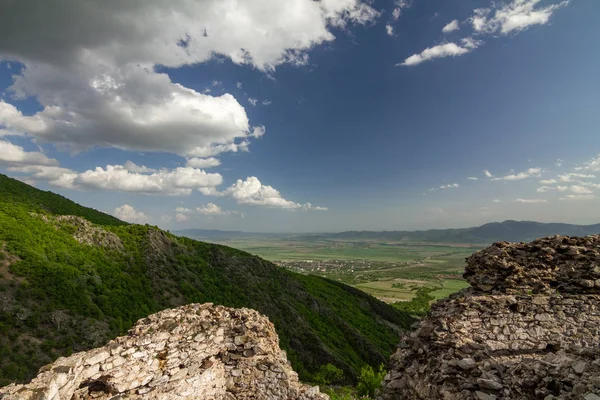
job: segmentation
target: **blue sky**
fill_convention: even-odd
[[[132,222],[151,223],[169,229],[196,228],[291,232],[461,227],[508,219],[588,223],[600,222],[600,77],[599,26],[594,19],[600,10],[596,0],[418,1],[301,0],[205,1],[133,1],[104,7],[96,0],[55,0],[46,5],[28,8],[27,1],[1,6],[0,19],[0,171]]]

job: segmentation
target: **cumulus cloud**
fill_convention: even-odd
[[[194,157],[188,159],[186,165],[187,167],[196,168],[208,168],[215,167],[221,165],[221,164],[220,160],[213,157],[207,158],[202,158]]]
[[[508,175],[501,177],[492,177],[491,180],[494,181],[502,180],[509,181],[521,180],[533,177],[539,177],[542,171],[541,168],[530,168],[527,170],[522,172],[516,173],[512,173]]]
[[[225,211],[221,209],[221,207],[213,203],[207,203],[207,204],[196,208],[196,211],[204,215],[210,216],[227,215],[231,214],[231,211]]]
[[[148,173],[155,172],[158,170],[151,168],[149,168],[143,165],[140,166],[128,160],[123,166],[124,168],[130,172],[139,173]]]
[[[483,170],[483,174],[488,178],[492,178],[493,176],[489,170]]]
[[[0,140],[0,164],[15,165],[28,165],[51,166],[56,166],[59,164],[57,160],[48,158],[47,156],[40,152],[31,152],[25,151],[23,147],[11,143],[7,141]]]
[[[534,204],[543,203],[547,203],[547,200],[543,199],[529,199],[517,198],[515,201],[515,202],[527,204]]]
[[[147,194],[174,195],[189,195],[194,190],[207,187],[216,187],[222,183],[222,176],[217,173],[207,173],[201,169],[182,167],[171,170],[163,169],[155,173],[149,174],[132,173],[122,166],[118,165],[107,165],[105,169],[100,167],[77,174],[72,180],[72,187],[88,189],[113,190],[127,192],[133,192]]]
[[[449,33],[460,29],[460,28],[458,20],[455,19],[443,27],[442,30],[443,33]]]
[[[242,204],[263,206],[275,208],[292,209],[302,209],[320,211],[326,210],[326,208],[313,206],[309,203],[302,204],[284,199],[278,190],[268,185],[263,185],[257,177],[252,176],[244,180],[239,179],[231,186],[221,193],[230,196],[237,201],[238,204]]]
[[[414,66],[426,61],[438,58],[448,57],[450,56],[455,57],[466,53],[470,51],[470,48],[460,46],[451,42],[424,49],[421,53],[415,54],[405,59],[401,64],[397,64],[397,66]]]
[[[310,0],[236,2],[235,6],[221,0],[187,1],[134,0],[125,2],[111,2],[109,6],[95,0],[42,2],[24,0],[8,3],[0,15],[0,59],[19,61],[25,66],[10,89],[17,98],[36,97],[44,109],[31,116],[23,115],[15,106],[0,100],[0,121],[4,134],[30,134],[38,140],[62,144],[78,151],[95,146],[145,151],[162,151],[188,156],[237,150],[243,142],[247,148],[252,129],[244,108],[230,93],[212,97],[174,82],[156,66],[175,68],[204,62],[216,56],[226,57],[236,64],[250,65],[263,71],[272,71],[280,64],[301,64],[307,62],[307,52],[315,46],[335,40],[330,27],[345,27],[349,24],[367,24],[377,18],[379,12],[359,0],[330,0],[317,2]]]
[[[172,170],[164,169],[149,174],[150,169],[146,168],[147,172],[131,172],[132,165],[127,166],[119,165],[108,165],[104,168],[100,167],[82,172],[78,172],[57,166],[35,165],[13,165],[8,168],[8,171],[29,174],[36,179],[47,180],[52,185],[70,189],[84,189],[111,190],[144,194],[167,195],[190,195],[193,190],[214,189],[222,183],[222,176],[217,173],[208,173],[197,168],[181,167]]]
[[[476,177],[469,177],[466,179],[471,180],[475,180],[475,181],[479,179]]]
[[[133,207],[127,204],[120,206],[114,210],[114,215],[118,218],[124,221],[137,224],[144,224],[149,222],[150,218],[140,211],[138,211]]]
[[[387,35],[392,36],[394,35],[394,29],[392,25],[388,24],[387,23],[385,27]]]
[[[568,1],[562,1],[556,4],[538,7],[542,0],[514,0],[503,4],[496,8],[481,8],[475,9],[471,18],[473,29],[477,32],[489,34],[496,33],[507,34],[524,30],[534,25],[543,25],[548,23],[554,11],[568,4]]]
[[[175,217],[176,222],[185,222],[189,220],[189,217],[187,215],[179,213],[177,213]]]

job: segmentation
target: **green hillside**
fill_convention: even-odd
[[[159,310],[191,302],[212,302],[234,307],[251,307],[267,315],[276,326],[281,342],[296,370],[306,381],[323,364],[332,363],[343,369],[348,379],[353,380],[363,364],[377,365],[387,360],[398,340],[398,329],[407,327],[413,322],[407,315],[356,289],[318,277],[299,275],[242,251],[175,236],[152,226],[128,225],[111,216],[78,205],[56,194],[41,191],[0,174],[0,384],[30,379],[41,366],[60,356],[102,345],[111,338],[124,333],[136,320]],[[61,215],[75,215],[86,218],[66,217]]]

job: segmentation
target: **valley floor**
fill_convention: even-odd
[[[482,246],[466,244],[421,243],[371,241],[282,238],[260,238],[222,240],[217,243],[246,251],[271,261],[278,265],[301,273],[318,275],[354,286],[388,303],[392,303],[412,300],[417,294],[418,289],[427,287],[430,296],[438,300],[469,286],[462,278],[466,258],[475,251],[480,250]]]

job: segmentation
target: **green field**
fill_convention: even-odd
[[[244,250],[295,271],[310,274],[316,274],[354,286],[386,302],[409,301],[414,298],[417,290],[421,287],[435,289],[429,294],[436,299],[443,298],[469,285],[461,278],[465,265],[465,258],[482,247],[478,245],[459,245],[449,244],[338,240],[303,240],[292,238],[271,238],[223,240],[218,243]]]

